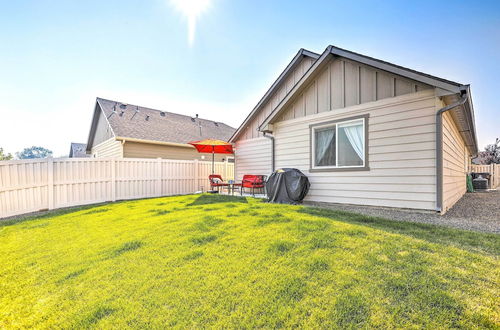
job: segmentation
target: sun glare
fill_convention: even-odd
[[[194,41],[196,27],[196,23],[199,16],[210,6],[211,0],[170,0],[171,4],[187,19],[188,27],[188,40],[190,45],[192,45]]]

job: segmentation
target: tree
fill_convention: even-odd
[[[25,148],[23,151],[16,153],[16,156],[20,159],[27,159],[42,158],[46,158],[53,155],[52,151],[49,150],[45,148],[37,146],[33,146],[29,148]]]
[[[500,164],[500,138],[497,138],[494,144],[487,145],[485,148],[485,151],[487,155],[487,160],[488,164],[494,163],[496,164]]]
[[[478,158],[481,164],[483,164],[488,165],[493,163],[498,164],[500,164],[500,139],[498,138],[497,138],[495,143],[494,144],[490,144],[485,147],[485,150],[478,153]]]
[[[3,160],[11,160],[13,158],[11,154],[9,153],[4,153],[3,148],[0,147],[0,161]]]

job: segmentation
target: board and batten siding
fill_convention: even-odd
[[[165,145],[161,144],[143,143],[126,141],[123,146],[123,157],[130,158],[158,158],[180,160],[193,160],[195,159],[208,161],[212,161],[212,155],[208,153],[200,153],[193,147],[186,147]],[[219,162],[222,161],[228,157],[232,157],[232,155],[220,154],[215,154],[215,161]]]
[[[235,174],[237,179],[241,181],[243,174],[251,174],[268,175],[272,172],[271,163],[271,144],[270,140],[264,137],[262,133],[258,131],[258,127],[285,97],[300,79],[314,63],[314,59],[304,56],[294,69],[290,71],[283,81],[268,101],[262,104],[256,115],[246,126],[235,142]]]
[[[436,210],[436,191],[435,126],[436,100],[435,91],[431,89],[363,104],[342,108],[278,122],[274,126],[276,168],[290,167],[299,169],[310,178],[311,186],[305,201],[381,206],[432,210]],[[365,114],[369,115],[368,125],[369,139],[367,147],[370,171],[319,172],[310,172],[310,125]]]
[[[294,97],[293,103],[284,110],[274,122],[303,117],[327,111],[394,97],[426,90],[433,89],[431,86],[367,66],[344,58],[335,58],[328,63],[322,71],[317,74],[315,79],[300,93]]]
[[[109,124],[103,112],[101,110],[99,113],[99,117],[98,119],[94,137],[93,136],[92,146],[96,146],[107,140],[114,137],[114,135],[110,125]]]
[[[98,158],[109,157],[123,157],[123,147],[120,141],[118,141],[113,137],[91,148],[91,153],[92,157]]]
[[[239,137],[242,140],[255,138],[264,136],[257,130],[260,125],[279,104],[313,64],[315,60],[305,56],[285,78],[278,87],[276,91],[270,96],[268,101],[262,104],[256,115],[245,127]]]
[[[443,135],[443,194],[442,213],[443,213],[450,209],[466,192],[466,178],[468,162],[469,158],[467,149],[458,129],[450,112],[445,112],[443,115],[443,125],[442,129]]]
[[[272,173],[271,154],[271,141],[263,136],[259,138],[244,140],[238,140],[235,145],[235,154],[236,158],[235,163],[235,176],[237,180],[241,180],[244,174],[264,175],[268,175]]]

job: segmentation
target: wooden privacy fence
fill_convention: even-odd
[[[490,173],[491,178],[490,179],[490,188],[494,189],[500,186],[500,164],[480,165],[469,164],[469,172],[486,173]]]
[[[111,201],[193,193],[209,189],[208,175],[211,174],[212,162],[193,160],[143,159],[129,158],[62,158],[56,159],[48,158],[33,160],[0,161],[0,218],[41,210]],[[215,162],[215,172],[222,175],[225,180],[234,179],[234,164],[226,162]]]

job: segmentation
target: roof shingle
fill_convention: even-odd
[[[227,141],[235,131],[235,129],[223,123],[199,118],[195,118],[170,112],[162,111],[100,98],[97,98],[97,102],[104,113],[116,137],[122,137],[163,142],[180,143],[185,144],[192,141],[210,138]]]

